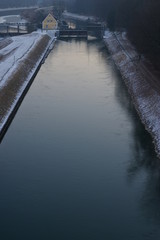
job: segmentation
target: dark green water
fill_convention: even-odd
[[[156,240],[160,238],[160,168],[159,161],[155,156],[150,136],[146,133],[137,116],[122,80],[116,71],[104,47],[103,43],[95,41],[59,41],[40,70],[13,121],[0,146],[0,240],[7,240],[73,240],[136,240],[149,239]]]

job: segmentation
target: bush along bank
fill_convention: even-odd
[[[126,33],[105,31],[104,41],[108,49],[112,56],[113,60],[120,72],[122,76],[130,94],[133,102],[140,118],[146,129],[151,135],[153,139],[155,150],[160,159],[160,97],[160,88],[157,77],[150,69],[150,65],[144,57],[139,55],[127,38]]]

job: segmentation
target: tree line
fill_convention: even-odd
[[[127,31],[128,35],[131,40],[137,47],[140,52],[146,55],[152,59],[157,66],[159,66],[160,56],[160,0],[100,0],[74,0],[69,8],[74,12],[85,14],[89,14],[94,15],[106,21],[108,26],[111,30]]]
[[[87,15],[94,15],[107,22],[108,27],[112,30],[122,30],[127,32],[129,37],[133,43],[137,46],[137,48],[141,53],[145,54],[149,57],[159,66],[160,58],[160,0],[6,0],[4,1],[0,1],[0,8],[14,7],[29,6],[39,5],[43,6],[48,5],[57,5],[63,1],[67,7],[70,11],[79,13]]]

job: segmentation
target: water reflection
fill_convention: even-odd
[[[145,129],[144,125],[142,124],[133,104],[131,100],[131,98],[124,83],[121,79],[121,78],[117,76],[116,81],[115,95],[118,101],[121,106],[127,113],[133,125],[132,133],[133,137],[133,141],[131,145],[132,149],[133,156],[131,156],[130,165],[128,168],[128,174],[130,179],[143,167],[147,168],[146,169],[150,168],[152,169],[159,166],[159,161],[156,156],[156,154],[154,150],[154,146],[152,142],[152,139],[150,135]],[[117,75],[119,74],[118,72]]]
[[[18,127],[11,128],[10,133],[11,140],[6,138],[1,147],[1,159],[6,159],[6,150],[11,148],[8,159],[1,166],[1,192],[4,196],[1,200],[1,211],[5,217],[6,223],[1,215],[1,228],[11,226],[11,235],[22,217],[21,232],[26,232],[35,234],[35,222],[39,235],[36,239],[44,239],[48,233],[50,239],[67,239],[74,235],[75,239],[133,239],[151,239],[147,232],[152,233],[152,229],[157,225],[152,224],[150,228],[146,225],[150,219],[159,223],[160,215],[160,186],[159,161],[156,157],[150,135],[146,132],[137,115],[125,86],[114,67],[109,55],[108,55],[103,43],[90,38],[87,42],[76,40],[71,44],[67,44],[63,41],[59,41],[39,73],[32,87],[27,101],[23,106],[23,110],[15,122]],[[119,132],[118,123],[125,120],[128,125]],[[64,71],[59,71],[64,63]],[[18,152],[16,146],[21,147]],[[113,131],[118,131],[116,136]]]
[[[107,52],[107,50],[103,44],[101,44],[94,39],[88,41],[86,50],[88,51],[88,55],[93,51],[96,43],[100,55],[106,63],[107,66],[110,65],[112,69],[113,78],[115,82],[116,81],[114,93],[118,103],[130,119],[131,124],[132,122],[132,127],[130,139],[131,139],[130,146],[131,149],[130,153],[132,154],[128,160],[127,164],[126,173],[126,177],[128,185],[133,189],[136,188],[140,188],[140,191],[136,192],[137,196],[135,197],[137,201],[138,211],[142,214],[140,214],[152,227],[148,231],[144,237],[144,239],[158,239],[154,237],[160,233],[158,229],[156,233],[154,222],[156,222],[159,226],[160,220],[160,161],[157,157],[154,148],[150,134],[146,131],[144,126],[141,122],[132,102],[131,98],[123,81],[119,73],[116,69],[114,65]]]
[[[148,220],[153,221],[160,223],[160,160],[157,158],[151,136],[145,129],[144,125],[142,124],[138,115],[131,100],[131,98],[123,81],[122,80],[118,71],[117,72],[113,65],[113,70],[117,77],[115,77],[116,81],[115,88],[115,95],[120,106],[126,111],[132,122],[133,127],[132,131],[133,141],[131,144],[132,152],[133,156],[131,156],[128,164],[127,173],[127,180],[129,184],[134,184],[135,181],[137,181],[138,177],[143,175],[143,189],[139,204],[142,213]]]
[[[115,91],[115,93],[120,104],[123,109],[128,112],[128,116],[129,115],[133,125],[132,133],[133,137],[133,142],[131,146],[133,149],[133,155],[131,158],[130,165],[128,169],[128,173],[130,178],[132,178],[142,167],[146,169],[154,170],[154,169],[158,170],[160,166],[159,164],[159,160],[156,156],[153,143],[150,134],[146,131],[144,126],[141,122],[139,117],[135,109],[130,97],[128,93],[125,85],[122,81],[118,81],[118,77],[117,79],[117,83]]]
[[[154,150],[154,146],[152,142],[152,139],[150,135],[145,129],[144,125],[142,124],[133,104],[131,98],[129,94],[126,86],[119,73],[113,63],[111,59],[109,58],[106,59],[106,52],[102,46],[102,55],[105,59],[107,62],[107,66],[108,64],[112,65],[112,69],[113,75],[117,75],[114,78],[116,82],[115,87],[115,96],[122,109],[126,112],[134,126],[132,131],[134,142],[132,145],[134,156],[132,156],[132,158],[134,162],[135,163],[130,165],[136,165],[140,166],[138,168],[143,165],[146,164],[147,166],[150,165],[150,166],[159,164],[159,160],[157,159],[156,154]],[[130,166],[128,172],[135,172],[131,170],[132,168]],[[133,166],[133,169],[137,168]],[[142,162],[146,162],[143,164],[142,163]]]

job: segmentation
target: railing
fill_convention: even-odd
[[[26,26],[29,24],[26,22],[3,22],[5,23],[0,23],[0,26]]]
[[[28,23],[19,23],[12,22],[8,23],[1,23],[0,26],[0,35],[3,36],[8,35],[6,34],[11,35],[16,35],[28,33]]]

